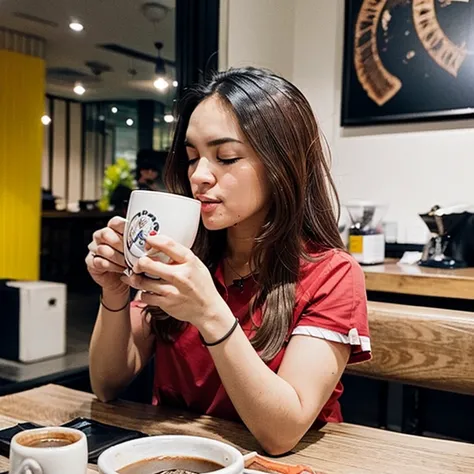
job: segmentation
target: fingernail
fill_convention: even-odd
[[[155,230],[151,230],[149,233],[149,236],[153,236],[158,234],[157,233]]]

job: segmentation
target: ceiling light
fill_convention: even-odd
[[[49,125],[51,123],[51,119],[48,115],[44,115],[41,117],[41,121],[43,125]]]
[[[160,77],[156,79],[153,84],[155,88],[161,91],[162,91],[166,90],[169,86],[169,83],[162,77]]]
[[[126,120],[126,124],[129,126],[132,126],[134,123],[133,119],[129,118]]]
[[[153,84],[155,88],[161,91],[165,90],[169,87],[169,83],[166,79],[166,69],[165,62],[161,56],[161,51],[163,47],[163,42],[156,42],[155,46],[157,49],[157,56],[155,62],[155,80]]]
[[[146,19],[156,24],[161,21],[165,18],[170,9],[166,6],[154,1],[144,3],[141,7],[141,10]]]
[[[166,68],[165,63],[162,57],[161,56],[161,51],[163,47],[163,43],[161,42],[156,42],[154,44],[157,50],[157,56],[155,62],[155,73],[158,77],[166,74]]]
[[[174,120],[174,116],[170,114],[166,114],[168,115],[164,115],[164,121],[167,123],[172,123]]]
[[[177,87],[178,85],[178,80],[177,82],[176,80],[172,82],[173,87]]]
[[[114,106],[114,107],[111,108],[111,112],[114,114],[116,114],[118,112],[118,108]]]
[[[76,83],[76,84],[73,90],[78,95],[83,95],[86,91],[86,90],[81,83]]]
[[[77,21],[72,21],[69,25],[70,29],[76,32],[80,32],[83,31],[84,27],[82,24]]]

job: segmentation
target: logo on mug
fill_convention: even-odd
[[[148,236],[151,231],[158,232],[160,227],[155,215],[146,210],[143,210],[139,212],[131,219],[126,240],[128,252],[135,257],[140,258],[145,253],[145,243]]]

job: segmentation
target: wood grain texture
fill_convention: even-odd
[[[372,291],[387,292],[414,295],[438,297],[455,298],[474,300],[474,268],[470,268],[449,270],[420,267],[416,265],[399,265],[394,261],[388,260],[384,265],[367,266],[363,267],[365,275],[366,285],[367,290]]]
[[[397,474],[474,473],[474,445],[449,441],[418,437],[342,423],[328,425],[320,431],[311,430],[290,454],[281,458],[282,461],[309,465],[328,474]],[[32,421],[47,425],[57,425],[79,416],[88,417],[103,422],[143,431],[153,435],[162,434],[184,434],[202,436],[220,440],[236,446],[243,452],[258,450],[257,442],[243,425],[213,418],[127,402],[116,402],[112,404],[104,404],[97,401],[93,395],[53,385],[49,385],[0,398],[0,427],[6,427],[21,421]],[[8,467],[7,459],[0,459],[0,469]],[[92,465],[90,472],[94,472]]]
[[[373,302],[369,302],[368,307],[373,359],[369,362],[349,367],[348,372],[372,377],[397,381],[432,388],[474,395],[474,314],[467,312]]]
[[[65,211],[42,211],[41,218],[48,219],[66,219],[64,218],[72,219],[102,219],[107,220],[117,215],[117,213],[115,212],[104,211],[106,212],[100,211],[95,210],[93,211],[81,211],[77,212]]]

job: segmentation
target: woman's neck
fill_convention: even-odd
[[[259,228],[254,226],[246,226],[242,224],[235,225],[227,230],[227,244],[226,257],[234,267],[242,267],[249,264],[249,262]]]
[[[250,264],[250,259],[255,237],[255,233],[245,233],[240,229],[233,227],[227,231],[227,245],[226,254],[224,262],[224,278],[226,286],[229,286],[239,280],[243,283],[243,279],[252,273],[252,270]]]
[[[254,236],[236,235],[236,233],[228,231],[226,257],[231,261],[237,264],[243,264],[249,261],[252,250],[254,243]]]
[[[255,271],[250,265],[250,260],[255,243],[255,239],[259,234],[264,224],[267,213],[267,209],[263,208],[260,211],[251,217],[227,229],[227,239],[226,258],[227,262],[232,268],[233,272],[237,271],[241,275],[246,275]]]

